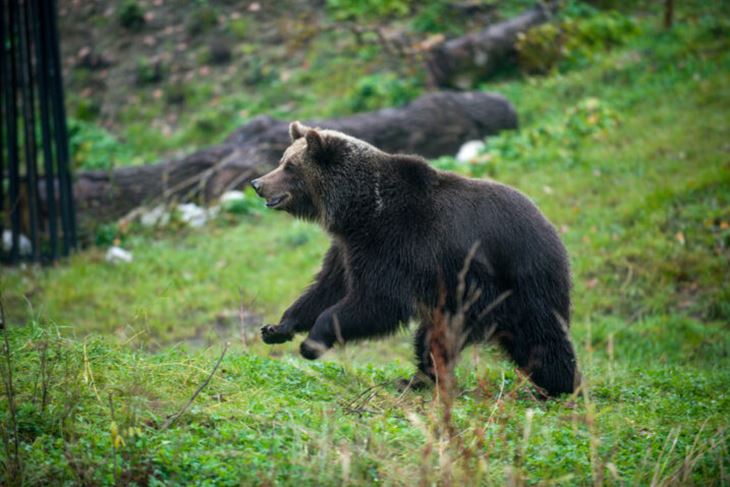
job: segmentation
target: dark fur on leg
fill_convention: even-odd
[[[275,344],[287,342],[294,338],[295,333],[309,331],[320,314],[344,297],[345,285],[344,269],[341,252],[337,244],[333,244],[327,252],[321,269],[314,282],[301,297],[294,302],[284,313],[279,325],[266,325],[261,328],[262,340],[268,344]]]

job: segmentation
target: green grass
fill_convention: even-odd
[[[123,340],[135,335],[141,343],[161,343],[186,339],[210,332],[219,315],[226,321],[231,314],[238,323],[237,311],[242,303],[275,320],[283,302],[294,299],[316,271],[326,239],[315,227],[277,215],[267,215],[265,219],[249,221],[233,228],[211,226],[204,231],[179,237],[130,236],[123,245],[135,255],[133,264],[116,266],[104,261],[105,248],[93,248],[71,258],[69,262],[57,269],[30,268],[8,274],[9,286],[24,289],[21,293],[7,295],[10,317],[22,320],[26,312],[34,316],[52,316],[60,325],[73,324],[73,330],[81,335],[91,332],[114,332]],[[37,294],[43,297],[31,299],[32,307],[20,296]]]
[[[33,324],[12,331],[19,429],[28,485],[55,479],[81,480],[87,473],[96,483],[112,484],[116,478],[140,481],[150,475],[156,483],[230,485],[257,483],[332,485],[347,479],[353,483],[409,484],[420,479],[444,479],[449,470],[459,484],[467,478],[500,486],[510,476],[533,483],[550,480],[582,485],[603,476],[608,484],[646,484],[682,476],[685,462],[693,466],[685,475],[699,484],[721,483],[721,468],[727,468],[727,414],[729,407],[726,349],[729,343],[725,331],[690,321],[655,317],[614,333],[612,360],[600,335],[616,323],[601,322],[592,341],[593,353],[581,346],[581,363],[591,386],[585,397],[548,402],[536,401],[511,367],[494,352],[465,357],[457,372],[460,393],[453,407],[453,425],[460,439],[448,444],[439,405],[430,392],[400,394],[391,383],[409,372],[411,366],[388,355],[372,362],[350,361],[350,349],[336,353],[339,359],[313,363],[235,340],[221,367],[191,407],[169,429],[161,430],[167,416],[177,412],[209,373],[221,346],[200,353],[173,346],[151,355],[95,338],[78,341],[58,337],[66,331]],[[48,374],[49,405],[41,412],[40,356],[44,349],[57,367]],[[698,335],[716,344],[687,352]],[[115,439],[117,468],[113,461]]]
[[[483,88],[500,91],[513,100],[524,122],[519,132],[489,139],[487,155],[474,165],[461,166],[446,158],[437,163],[467,173],[489,174],[528,193],[560,229],[572,259],[575,312],[571,331],[587,386],[579,395],[548,402],[535,400],[529,387],[497,350],[466,351],[456,372],[458,387],[447,421],[441,399],[432,391],[399,393],[392,383],[412,372],[408,334],[340,348],[314,364],[297,357],[297,343],[267,347],[255,335],[257,323],[274,321],[314,274],[328,241],[318,228],[266,211],[234,223],[216,222],[201,230],[121,231],[124,246],[134,252],[134,263],[115,266],[103,262],[104,248],[90,248],[51,269],[3,269],[0,285],[6,309],[17,415],[13,423],[5,394],[0,405],[4,439],[16,423],[25,483],[259,485],[416,484],[728,485],[730,399],[730,280],[730,171],[728,145],[730,138],[730,44],[715,34],[725,24],[718,18],[685,19],[672,33],[655,32],[656,17],[642,19],[641,32],[628,46],[597,56],[591,66],[545,77],[490,83]],[[166,430],[165,418],[179,411],[211,371],[227,339],[231,344],[217,372],[188,409]],[[262,316],[241,326],[238,315],[240,305]],[[13,464],[3,448],[3,466]]]

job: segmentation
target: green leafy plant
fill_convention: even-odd
[[[409,79],[403,79],[391,73],[379,73],[366,76],[359,80],[350,98],[349,104],[352,111],[368,111],[391,106],[400,106],[407,103],[419,95],[421,89],[416,81]]]
[[[142,86],[145,85],[158,83],[165,77],[165,69],[161,62],[158,60],[151,59],[147,57],[141,57],[137,60],[136,73],[136,80],[137,84]]]
[[[546,122],[540,125],[521,131],[506,132],[487,140],[487,151],[490,156],[487,160],[498,168],[504,164],[514,164],[536,166],[543,164],[553,164],[558,160],[569,166],[578,162],[580,149],[587,138],[599,137],[609,129],[615,127],[619,121],[618,114],[603,101],[593,96],[580,101],[575,105],[566,109],[561,117]]]
[[[121,4],[118,11],[118,21],[121,26],[132,31],[138,31],[142,29],[145,24],[144,12],[142,8],[136,0],[124,0]]]
[[[638,31],[635,20],[615,12],[610,12],[583,17],[568,17],[556,22],[544,24],[519,35],[516,46],[520,66],[525,72],[544,74],[553,69],[568,69],[589,61],[597,54],[623,44]]]
[[[187,32],[192,36],[196,36],[207,32],[218,24],[218,13],[214,7],[204,3],[196,8],[189,17],[186,26]]]
[[[106,247],[119,244],[121,242],[123,235],[118,224],[114,223],[110,223],[106,224],[101,224],[97,226],[95,233],[95,245],[102,247]]]
[[[411,6],[411,2],[407,0],[326,0],[328,12],[337,20],[343,21],[352,20],[365,19],[369,20],[388,17],[398,17],[406,15],[410,10]]]
[[[453,7],[445,0],[435,0],[437,1],[424,2],[411,22],[413,28],[416,32],[427,33],[457,33],[459,28],[458,20],[455,16]]]
[[[239,40],[244,39],[249,32],[250,28],[250,23],[248,19],[244,17],[240,17],[238,18],[232,19],[227,23],[227,27],[231,34]]]
[[[70,118],[68,122],[69,140],[69,146],[74,167],[82,169],[109,169],[117,165],[129,164],[135,161],[134,153],[129,146],[119,141],[107,131],[92,123],[76,119]]]
[[[221,204],[221,209],[226,213],[241,216],[246,216],[260,214],[262,210],[262,199],[256,195],[252,188],[246,188],[243,195],[243,198],[227,201]]]

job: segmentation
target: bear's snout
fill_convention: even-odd
[[[285,202],[291,197],[290,189],[292,185],[291,181],[280,168],[278,168],[273,171],[265,175],[255,179],[250,182],[258,196],[266,200],[266,206],[270,208],[279,208],[283,207]]]
[[[261,190],[262,184],[260,180],[261,179],[255,179],[250,182],[250,183],[253,188],[257,194],[257,195],[261,196]]]

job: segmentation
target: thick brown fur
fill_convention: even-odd
[[[470,179],[432,168],[424,159],[416,156],[387,154],[362,141],[335,131],[312,129],[295,122],[289,127],[293,143],[286,151],[278,168],[252,183],[259,195],[267,199],[267,205],[298,217],[319,222],[333,239],[320,271],[311,287],[285,311],[279,324],[262,327],[263,340],[270,344],[291,340],[296,332],[309,332],[301,347],[302,356],[314,360],[340,340],[348,341],[392,334],[414,317],[422,321],[415,335],[415,349],[419,370],[433,379],[434,373],[428,339],[434,309],[442,303],[443,313],[451,317],[463,312],[463,346],[490,338],[498,343],[533,381],[550,395],[574,392],[578,378],[575,354],[569,337],[570,303],[570,273],[566,251],[553,227],[528,198],[515,189],[493,181]],[[473,302],[467,310],[459,309],[466,301]]]

